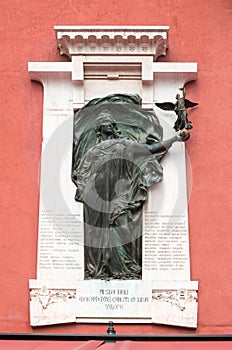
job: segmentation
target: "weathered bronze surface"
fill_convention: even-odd
[[[140,96],[134,95],[115,94],[101,99],[94,99],[74,115],[74,133],[72,178],[77,188],[75,199],[84,203],[85,261],[85,279],[142,279],[142,223],[141,218],[143,205],[146,200],[148,188],[155,183],[161,181],[163,176],[160,160],[175,141],[186,141],[190,136],[189,132],[183,132],[166,141],[162,141],[163,130],[154,112],[142,109],[140,105],[141,101]]]
[[[183,95],[181,98],[180,94],[176,94],[176,103],[174,104],[171,102],[155,103],[157,104],[155,105],[164,110],[172,110],[176,113],[177,117],[177,120],[175,121],[174,128],[176,131],[185,130],[189,130],[193,128],[192,123],[192,122],[188,120],[188,117],[187,108],[193,107],[198,105],[198,103],[192,102],[185,98],[186,95],[185,88],[181,88],[179,89],[183,91]]]

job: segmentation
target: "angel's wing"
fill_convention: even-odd
[[[155,103],[156,106],[164,110],[171,110],[173,111],[175,106],[176,105],[171,102],[164,102],[162,103]]]
[[[198,103],[193,102],[187,99],[184,100],[185,104],[185,108],[188,108],[193,107],[198,105]]]

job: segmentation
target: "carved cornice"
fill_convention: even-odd
[[[71,58],[72,56],[79,55],[133,55],[154,56],[154,61],[160,56],[165,55],[168,47],[168,33],[169,27],[165,26],[157,27],[159,26],[78,26],[55,26],[54,28],[56,35],[58,47],[61,55],[65,55]]]

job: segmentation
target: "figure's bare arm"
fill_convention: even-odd
[[[187,141],[190,137],[190,133],[188,132],[182,131],[177,135],[169,139],[164,141],[156,142],[149,144],[146,143],[142,144],[137,144],[137,146],[135,148],[135,152],[139,155],[145,155],[149,154],[146,152],[148,151],[153,154],[164,151],[166,151],[176,142],[183,142]]]
[[[190,137],[190,133],[188,132],[182,131],[177,135],[167,140],[149,145],[149,151],[153,154],[159,152],[165,151],[169,149],[175,142],[183,142],[187,141]]]

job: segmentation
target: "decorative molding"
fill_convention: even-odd
[[[166,302],[176,306],[181,310],[179,311],[184,311],[189,303],[196,302],[198,301],[197,291],[195,290],[190,290],[183,289],[179,290],[153,290],[152,293],[152,300],[157,301]]]
[[[169,26],[97,26],[55,26],[54,29],[56,33],[57,43],[61,55],[65,55],[71,58],[72,56],[79,55],[126,55],[153,56],[154,61],[160,56],[165,55],[168,47],[168,34]]]
[[[39,302],[41,305],[42,309],[47,309],[49,305],[53,304],[54,303],[66,302],[71,299],[76,299],[76,290],[69,290],[53,289],[49,289],[48,290],[46,286],[44,286],[40,289],[32,289],[30,292],[30,300]]]

